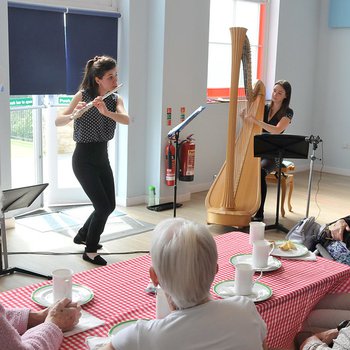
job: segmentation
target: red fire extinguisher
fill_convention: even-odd
[[[194,179],[194,175],[195,153],[195,145],[193,137],[192,138],[193,134],[192,134],[187,137],[187,139],[181,142],[180,147],[179,156],[180,160],[179,173],[179,180],[182,181],[193,181]]]
[[[165,166],[166,170],[165,174],[166,178],[166,182],[167,186],[174,186],[175,184],[175,148],[171,140],[169,140],[167,145],[165,149],[165,158],[166,162]]]

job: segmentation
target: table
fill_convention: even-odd
[[[282,259],[282,267],[276,271],[265,273],[260,281],[270,286],[273,291],[273,295],[270,299],[256,304],[258,310],[268,327],[267,343],[270,348],[285,349],[289,347],[295,335],[299,330],[302,322],[316,303],[326,294],[335,293],[350,292],[350,267],[339,263],[318,257],[316,262],[311,261],[291,260]],[[105,321],[105,325],[90,330],[64,339],[61,349],[86,349],[85,340],[87,336],[107,336],[110,328],[117,323],[125,320],[137,318],[155,318],[155,297],[143,292],[149,280],[148,273],[151,261],[149,254],[133,259],[101,267],[75,274],[72,282],[89,286],[94,292],[94,299],[82,307],[85,311]],[[216,237],[219,254],[219,271],[215,279],[214,283],[234,277],[234,268],[229,261],[230,256],[240,253],[251,253],[251,247],[248,242],[248,235],[240,232],[233,232]],[[40,286],[45,285],[52,282],[44,282],[5,292],[0,294],[0,302],[7,307],[21,307],[26,306],[36,310],[41,308],[30,300],[30,294]]]

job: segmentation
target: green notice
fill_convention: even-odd
[[[17,98],[18,97],[14,98],[10,98],[10,107],[20,107],[29,106],[33,106],[33,98],[31,97],[21,97]]]

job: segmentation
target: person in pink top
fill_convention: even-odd
[[[63,340],[63,332],[70,330],[78,323],[81,313],[81,308],[76,303],[72,303],[69,299],[65,298],[55,304],[51,307],[40,311],[32,311],[28,308],[14,309],[7,309],[0,303],[0,349],[13,350],[58,350]]]

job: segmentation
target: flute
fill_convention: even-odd
[[[84,106],[84,107],[72,114],[70,118],[72,120],[76,119],[82,116],[82,114],[86,112],[88,110],[93,107],[93,103],[92,101],[88,103]],[[117,91],[123,84],[119,84],[118,86],[104,95],[102,97],[103,101],[105,99],[109,96]]]

